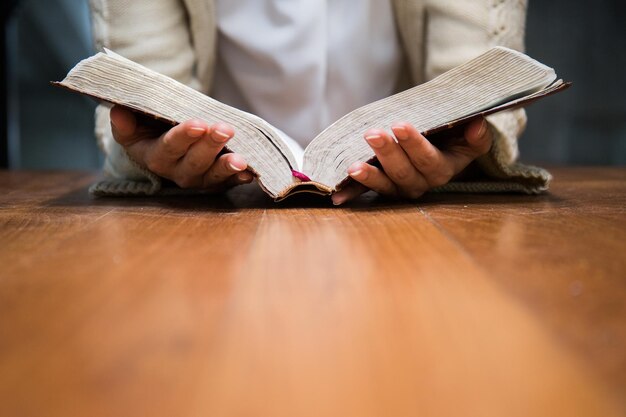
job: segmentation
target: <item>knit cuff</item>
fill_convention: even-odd
[[[90,187],[90,192],[94,195],[113,195],[117,196],[132,195],[149,195],[156,194],[161,188],[161,178],[141,166],[132,159],[121,145],[115,141],[112,134],[109,115],[110,105],[102,104],[96,107],[95,118],[95,131],[99,146],[106,156],[103,170],[105,179],[96,183]]]
[[[526,116],[523,109],[519,109],[495,114],[486,118],[493,133],[493,143],[489,152],[476,160],[477,165],[484,174],[484,178],[478,181],[464,181],[452,182],[432,190],[436,192],[477,192],[481,193],[500,192],[517,192],[531,194],[536,194],[546,191],[552,178],[551,174],[545,169],[516,162],[519,154],[517,138],[522,134],[526,123]]]

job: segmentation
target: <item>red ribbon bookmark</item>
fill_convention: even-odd
[[[292,170],[292,175],[302,181],[311,181],[311,179],[306,175],[298,171],[294,170]]]

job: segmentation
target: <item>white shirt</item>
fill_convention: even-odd
[[[212,96],[223,102],[261,117],[280,129],[304,147],[319,133],[330,124],[353,109],[393,94],[401,63],[401,51],[395,28],[392,6],[389,0],[217,0],[218,60]]]

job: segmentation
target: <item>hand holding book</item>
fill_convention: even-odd
[[[334,205],[339,205],[371,189],[381,194],[394,197],[417,198],[430,189],[446,184],[463,170],[476,158],[487,153],[492,143],[492,133],[486,121],[482,118],[472,122],[464,129],[462,137],[452,141],[444,148],[440,149],[428,140],[410,123],[394,123],[391,128],[396,140],[383,129],[370,129],[364,134],[364,138],[375,154],[381,168],[362,162],[357,162],[348,167],[348,175],[359,183],[352,183],[331,196]]]
[[[158,175],[174,182],[181,188],[194,188],[217,192],[233,186],[251,182],[254,175],[246,170],[247,164],[242,156],[234,153],[222,153],[224,146],[235,134],[234,129],[226,123],[215,123],[210,125],[200,120],[189,120],[163,131],[163,126],[141,117],[119,105],[113,107],[110,114],[113,137],[126,151],[134,161]]]

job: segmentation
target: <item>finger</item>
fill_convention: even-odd
[[[235,174],[243,173],[243,171],[248,167],[243,157],[237,154],[229,153],[218,157],[210,168],[203,177],[203,188],[210,188],[226,181],[230,177]]]
[[[478,157],[488,152],[492,145],[493,137],[492,131],[484,117],[470,123],[464,130],[464,137],[462,142],[450,146],[442,151],[445,157],[454,168],[453,169],[455,174],[459,173]]]
[[[137,120],[133,112],[119,105],[114,105],[110,111],[110,117],[111,127],[114,139],[122,146],[127,146],[133,143],[137,140],[135,133],[137,129]]]
[[[397,188],[393,181],[380,169],[369,164],[361,162],[357,162],[350,166],[348,170],[349,176],[366,187],[381,194],[390,196],[397,195]]]
[[[492,132],[487,121],[483,118],[471,122],[466,128],[464,132],[464,137],[467,143],[465,154],[472,160],[488,152],[492,144]]]
[[[170,161],[176,161],[186,154],[190,146],[196,142],[208,132],[208,126],[204,122],[197,120],[189,120],[171,128],[165,133],[159,137],[153,149],[156,158],[161,158]]]
[[[223,183],[227,188],[250,183],[254,180],[254,175],[249,171],[244,171],[237,174],[232,175]]]
[[[218,183],[209,185],[206,187],[198,187],[203,189],[212,193],[218,192],[222,192],[234,187],[250,183],[254,180],[254,176],[250,171],[245,171],[240,173],[231,175],[224,180]]]
[[[249,171],[245,171],[240,173],[233,176],[236,180],[237,185],[238,184],[244,184],[251,183],[254,179],[254,174]]]
[[[363,185],[357,182],[349,184],[344,188],[338,191],[331,196],[331,199],[334,205],[339,205],[343,204],[348,201],[353,199],[366,192],[370,190]]]
[[[216,142],[220,143],[224,143],[226,142],[235,135],[234,128],[230,125],[226,123],[219,122],[211,125],[209,130],[211,134],[211,136]]]
[[[201,138],[208,131],[208,126],[203,122],[196,120],[190,120],[173,127],[155,140],[149,139],[139,141],[128,147],[128,152],[136,158],[138,157],[143,160],[148,169],[157,174],[175,180],[178,178],[176,170],[176,166],[180,158],[185,155],[190,146]]]
[[[429,187],[436,187],[447,183],[454,175],[454,165],[447,159],[445,155],[430,142],[410,123],[402,122],[393,124],[392,129],[397,139],[399,144],[408,156],[412,164],[422,175]]]
[[[237,186],[249,183],[254,179],[254,175],[248,171],[244,171],[244,172],[237,174],[232,175],[221,182],[204,188],[206,191],[215,192],[221,192]]]
[[[417,198],[425,192],[428,186],[426,181],[413,165],[411,161],[403,149],[388,133],[383,130],[377,129],[371,129],[366,132],[364,136],[369,145],[374,151],[385,173],[397,186],[399,193],[411,198]]]
[[[207,131],[195,142],[191,145],[183,157],[178,160],[176,167],[176,176],[181,178],[186,177],[194,177],[203,176],[209,169],[224,146],[227,141],[234,136],[234,129],[230,126],[224,123],[218,123],[209,127]]]

